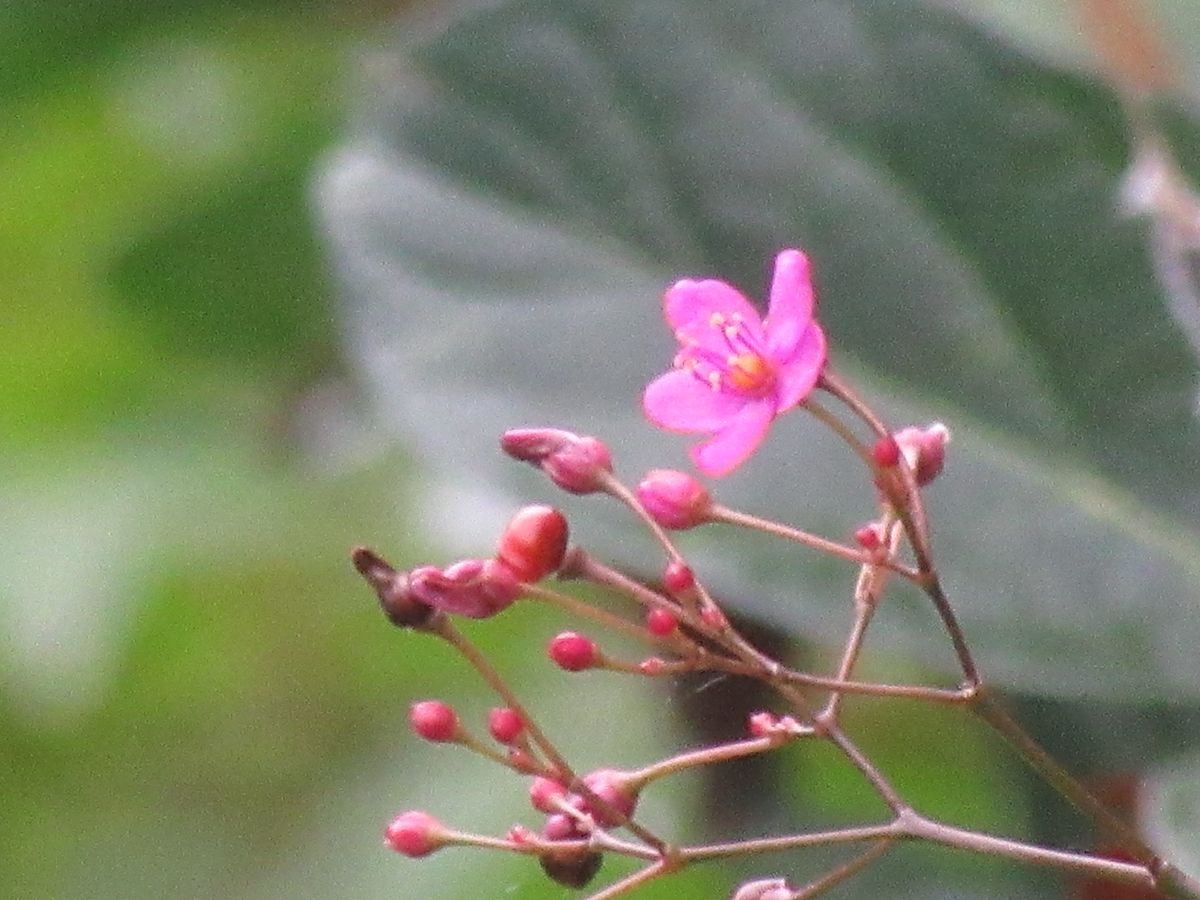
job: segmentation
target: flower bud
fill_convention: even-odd
[[[590,668],[596,664],[600,657],[599,649],[593,640],[575,632],[567,631],[559,634],[552,639],[548,646],[548,654],[552,661],[564,670],[575,672]]]
[[[696,584],[694,573],[690,567],[680,561],[672,561],[666,567],[663,580],[667,591],[676,596],[682,595],[693,590]]]
[[[890,469],[898,464],[900,457],[900,448],[896,440],[892,435],[888,434],[878,439],[872,450],[872,459],[879,468]]]
[[[525,724],[519,713],[508,707],[490,709],[488,717],[488,729],[493,738],[503,744],[510,744],[519,739],[524,732]]]
[[[376,592],[382,609],[390,620],[399,627],[419,627],[425,624],[434,611],[430,606],[420,600],[411,589],[409,576],[396,570],[369,548],[359,547],[352,550],[352,561],[355,567]]]
[[[647,612],[646,619],[646,625],[648,630],[657,637],[665,637],[673,633],[678,626],[678,621],[675,615],[668,610],[660,607],[655,607]]]
[[[648,472],[637,487],[638,499],[651,517],[664,528],[676,530],[688,529],[707,522],[713,502],[705,486],[692,476],[682,471],[659,469]]]
[[[541,505],[532,505],[521,508],[508,522],[498,542],[497,558],[508,566],[521,582],[534,583],[556,570],[562,562],[568,539],[568,524],[562,513],[552,507]]]
[[[448,742],[455,741],[459,734],[459,719],[453,708],[441,701],[429,700],[411,704],[409,715],[410,724],[416,733],[427,740],[435,742]]]
[[[590,773],[583,778],[583,782],[594,795],[605,803],[607,810],[592,802],[589,797],[583,796],[583,811],[591,814],[597,823],[605,827],[614,827],[621,824],[633,815],[642,784],[625,772],[612,769],[600,769]]]
[[[862,526],[855,531],[854,536],[856,543],[865,550],[871,551],[877,549],[881,546],[881,538],[878,527],[876,523],[869,523]]]
[[[414,810],[403,813],[392,820],[385,830],[385,844],[397,852],[413,858],[428,855],[445,843],[446,832],[441,823],[426,813]]]
[[[455,563],[443,570],[430,566],[414,569],[409,575],[410,590],[423,603],[438,610],[471,618],[487,618],[507,608],[520,594],[520,583],[508,566],[494,559],[483,560],[469,559]]]
[[[506,432],[501,439],[501,449],[514,458],[538,466],[559,486],[572,493],[585,494],[605,490],[605,475],[613,473],[611,453],[606,445],[595,437],[582,436],[560,429],[539,428],[535,429],[516,429]]]
[[[917,484],[923,486],[935,479],[943,470],[945,458],[945,448],[950,439],[950,433],[947,427],[939,422],[924,428],[910,427],[897,432],[895,440],[909,465],[913,470]]]
[[[555,780],[541,776],[534,778],[531,784],[529,794],[531,805],[540,812],[551,813],[557,811],[556,801],[565,796],[567,792],[565,787]]]

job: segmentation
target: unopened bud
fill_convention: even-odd
[[[910,427],[897,432],[895,439],[908,464],[912,468],[917,484],[923,486],[934,480],[943,470],[945,459],[945,449],[950,439],[949,429],[939,421],[924,428]]]
[[[707,522],[712,506],[712,500],[705,486],[690,474],[676,470],[658,469],[648,472],[637,487],[638,499],[651,517],[663,528],[678,530],[688,529]]]
[[[452,742],[459,736],[459,719],[453,708],[441,701],[429,700],[415,703],[410,706],[409,720],[413,729],[419,736],[434,742]]]
[[[639,781],[626,772],[612,769],[600,769],[590,773],[583,778],[583,782],[592,793],[601,800],[607,808],[593,802],[588,796],[583,796],[584,803],[583,811],[590,813],[597,822],[605,827],[614,827],[621,824],[633,815],[642,785]]]
[[[376,592],[382,609],[390,620],[399,627],[420,627],[426,623],[435,610],[421,600],[412,592],[408,575],[397,571],[373,551],[362,546],[352,550],[352,561],[355,567]]]
[[[566,796],[567,791],[565,787],[555,780],[541,776],[534,778],[531,784],[529,794],[531,805],[542,813],[552,813],[558,809],[555,801]]]
[[[562,513],[552,507],[541,505],[531,505],[522,508],[510,519],[501,536],[497,548],[497,558],[508,566],[520,581],[530,583],[537,582],[557,569],[562,562],[568,539],[568,524]]]
[[[900,448],[895,438],[889,434],[878,439],[872,450],[872,457],[875,464],[882,469],[890,469],[898,464],[900,457]]]
[[[599,649],[593,640],[575,632],[567,631],[559,634],[552,639],[548,646],[548,655],[560,668],[572,672],[585,670],[595,665],[600,657]]]
[[[426,813],[414,810],[403,813],[392,820],[385,830],[385,844],[397,852],[410,857],[420,857],[428,855],[445,843],[446,832],[441,823]]]
[[[673,633],[678,626],[678,620],[674,614],[668,610],[660,607],[656,607],[648,611],[646,618],[646,625],[648,630],[657,637],[665,637]]]
[[[524,734],[525,724],[521,716],[516,710],[506,707],[490,709],[488,716],[488,730],[494,739],[503,744],[510,744],[516,741]]]
[[[680,561],[673,561],[667,565],[664,574],[664,585],[671,594],[677,596],[685,594],[693,590],[696,584],[694,573],[690,567]]]
[[[482,560],[471,559],[458,562],[444,569],[428,566],[415,569],[409,575],[410,590],[423,603],[438,610],[471,618],[487,618],[507,608],[520,594],[520,584],[509,567],[495,559]]]
[[[579,830],[578,822],[572,817],[561,813],[555,813],[547,818],[542,834],[543,839],[554,842],[573,842],[579,846],[558,848],[539,857],[540,865],[548,877],[560,884],[577,889],[584,887],[594,878],[604,860],[601,854],[587,848],[586,841],[588,835]]]
[[[854,536],[856,543],[865,550],[874,550],[880,547],[881,543],[881,537],[876,523],[869,523],[862,526],[855,531]]]
[[[538,466],[559,486],[572,493],[585,494],[605,490],[606,476],[612,473],[612,458],[608,447],[597,438],[579,435],[560,429],[538,428],[534,429],[516,429],[506,432],[501,439],[501,449],[514,458]]]

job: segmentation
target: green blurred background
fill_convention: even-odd
[[[0,337],[0,894],[13,898],[564,896],[525,861],[469,853],[414,865],[379,849],[379,827],[398,809],[425,805],[455,824],[494,831],[521,817],[522,786],[459,754],[412,747],[403,718],[410,700],[436,692],[479,716],[488,704],[451,658],[387,628],[345,558],[353,543],[377,543],[399,562],[416,563],[433,542],[412,519],[404,456],[374,424],[339,353],[339,320],[310,202],[312,176],[349,117],[359,57],[404,5],[380,0],[121,2],[6,3],[0,19]],[[1023,798],[993,789],[1018,777],[989,739],[955,722],[884,713],[859,724],[869,744],[933,811],[1011,832],[1028,826]],[[615,763],[634,764],[675,743],[654,694],[633,699],[613,681],[590,687],[597,708],[620,703],[624,727],[575,737],[580,749]],[[548,719],[572,720],[572,698],[527,648],[529,631],[553,626],[526,611],[482,638],[544,704]],[[804,803],[831,819],[870,812],[847,774],[804,768]],[[969,883],[998,868],[913,850],[905,859]],[[932,767],[910,747],[926,726],[954,736],[961,756]],[[645,896],[718,896],[702,871]],[[667,794],[651,815],[686,819],[689,802],[683,793]],[[1039,9],[1015,17],[1023,35],[1039,35]]]

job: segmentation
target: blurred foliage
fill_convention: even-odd
[[[0,883],[11,898],[563,896],[526,861],[469,853],[412,865],[379,849],[379,827],[398,808],[422,805],[464,827],[501,830],[519,816],[522,788],[463,755],[416,747],[404,731],[404,709],[418,694],[439,694],[480,715],[487,701],[446,652],[388,630],[344,558],[349,545],[371,541],[399,563],[417,563],[440,538],[418,522],[414,467],[374,422],[342,360],[343,324],[310,208],[310,183],[359,100],[362,57],[402,4],[375,0],[127,2],[26,0],[0,10],[0,336],[0,799]],[[929,809],[998,831],[1021,832],[1028,818],[1007,758],[986,735],[940,715],[856,705],[855,732]],[[529,651],[557,622],[529,611],[477,634],[532,695],[585,763],[636,763],[673,745],[669,699],[600,677],[568,688]],[[1040,896],[1053,887],[1011,867],[986,867],[958,856],[907,850],[856,888],[864,896]],[[797,758],[781,796],[795,798],[796,822],[863,813],[854,779]],[[640,897],[714,897],[730,880],[705,868]],[[568,195],[576,173],[536,156],[534,170],[563,180],[515,186],[515,201]],[[455,274],[524,294],[539,288],[516,266]],[[1066,44],[1000,4],[1003,23],[1053,57]],[[575,729],[581,689],[598,709],[621,709],[622,729]],[[912,752],[918,735],[931,729],[951,736],[960,756],[949,763]],[[687,828],[692,807],[683,789],[662,797],[649,813]],[[652,298],[667,275],[664,258],[637,287]],[[428,331],[429,358],[455,360],[454,347]],[[778,863],[799,876],[816,863],[799,854]],[[465,141],[434,162],[445,167],[470,156]],[[454,271],[456,246],[441,244],[433,259]],[[1063,104],[1095,96],[1061,80]],[[559,373],[550,357],[529,360],[543,380]],[[1162,789],[1180,792],[1180,767],[1163,770]],[[386,90],[416,97],[414,85],[395,74]],[[487,441],[460,447],[467,459],[491,453]],[[1193,814],[1186,809],[1164,825],[1174,836]],[[469,231],[485,249],[490,219]],[[1163,756],[1179,743],[1173,731],[1163,738]],[[493,248],[499,261],[514,251],[502,241]],[[749,276],[744,259],[724,275]],[[458,509],[443,514],[468,528]]]

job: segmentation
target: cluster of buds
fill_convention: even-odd
[[[452,830],[424,811],[410,810],[394,818],[385,829],[385,844],[404,856],[423,857],[447,845],[487,847],[536,856],[547,876],[562,884],[579,889],[594,879],[606,853],[669,853],[670,845],[640,825],[634,818],[642,791],[653,782],[686,769],[765,752],[817,733],[816,726],[792,714],[761,711],[749,719],[742,739],[658,760],[634,772],[602,767],[580,775],[568,763],[512,689],[454,624],[454,619],[488,619],[522,599],[542,602],[644,642],[653,653],[637,660],[602,651],[599,640],[580,630],[563,630],[547,640],[548,660],[568,673],[602,669],[650,678],[698,672],[779,677],[780,669],[748,647],[666,533],[722,522],[756,527],[748,517],[718,504],[702,481],[682,471],[651,470],[631,489],[615,476],[610,449],[598,439],[556,429],[519,429],[504,434],[500,447],[512,457],[540,468],[556,485],[573,494],[605,494],[627,505],[660,544],[666,557],[659,579],[649,584],[608,567],[577,546],[569,546],[568,522],[559,510],[542,504],[523,507],[506,523],[491,557],[461,560],[445,567],[425,565],[399,572],[373,551],[362,547],[353,552],[355,566],[375,590],[385,615],[398,627],[443,638],[464,656],[505,703],[487,714],[485,738],[474,733],[450,705],[435,698],[414,703],[409,710],[412,731],[425,741],[462,747],[529,780],[529,805],[544,817],[539,828],[516,824],[502,837]],[[560,581],[579,580],[600,585],[628,601],[625,615],[596,607],[545,582],[555,574]],[[877,460],[879,478],[898,467],[902,454],[914,472],[923,472],[922,445],[908,430],[882,440],[897,447],[895,460]],[[879,538],[872,543],[859,534],[857,547],[838,545],[840,553],[867,565],[881,562]],[[783,880],[774,879],[741,885],[737,897],[785,897]],[[790,538],[820,548],[831,542],[788,528]],[[771,523],[760,530],[777,533],[783,526]],[[636,844],[616,836],[621,830],[632,834]],[[905,444],[918,447],[911,459]]]

